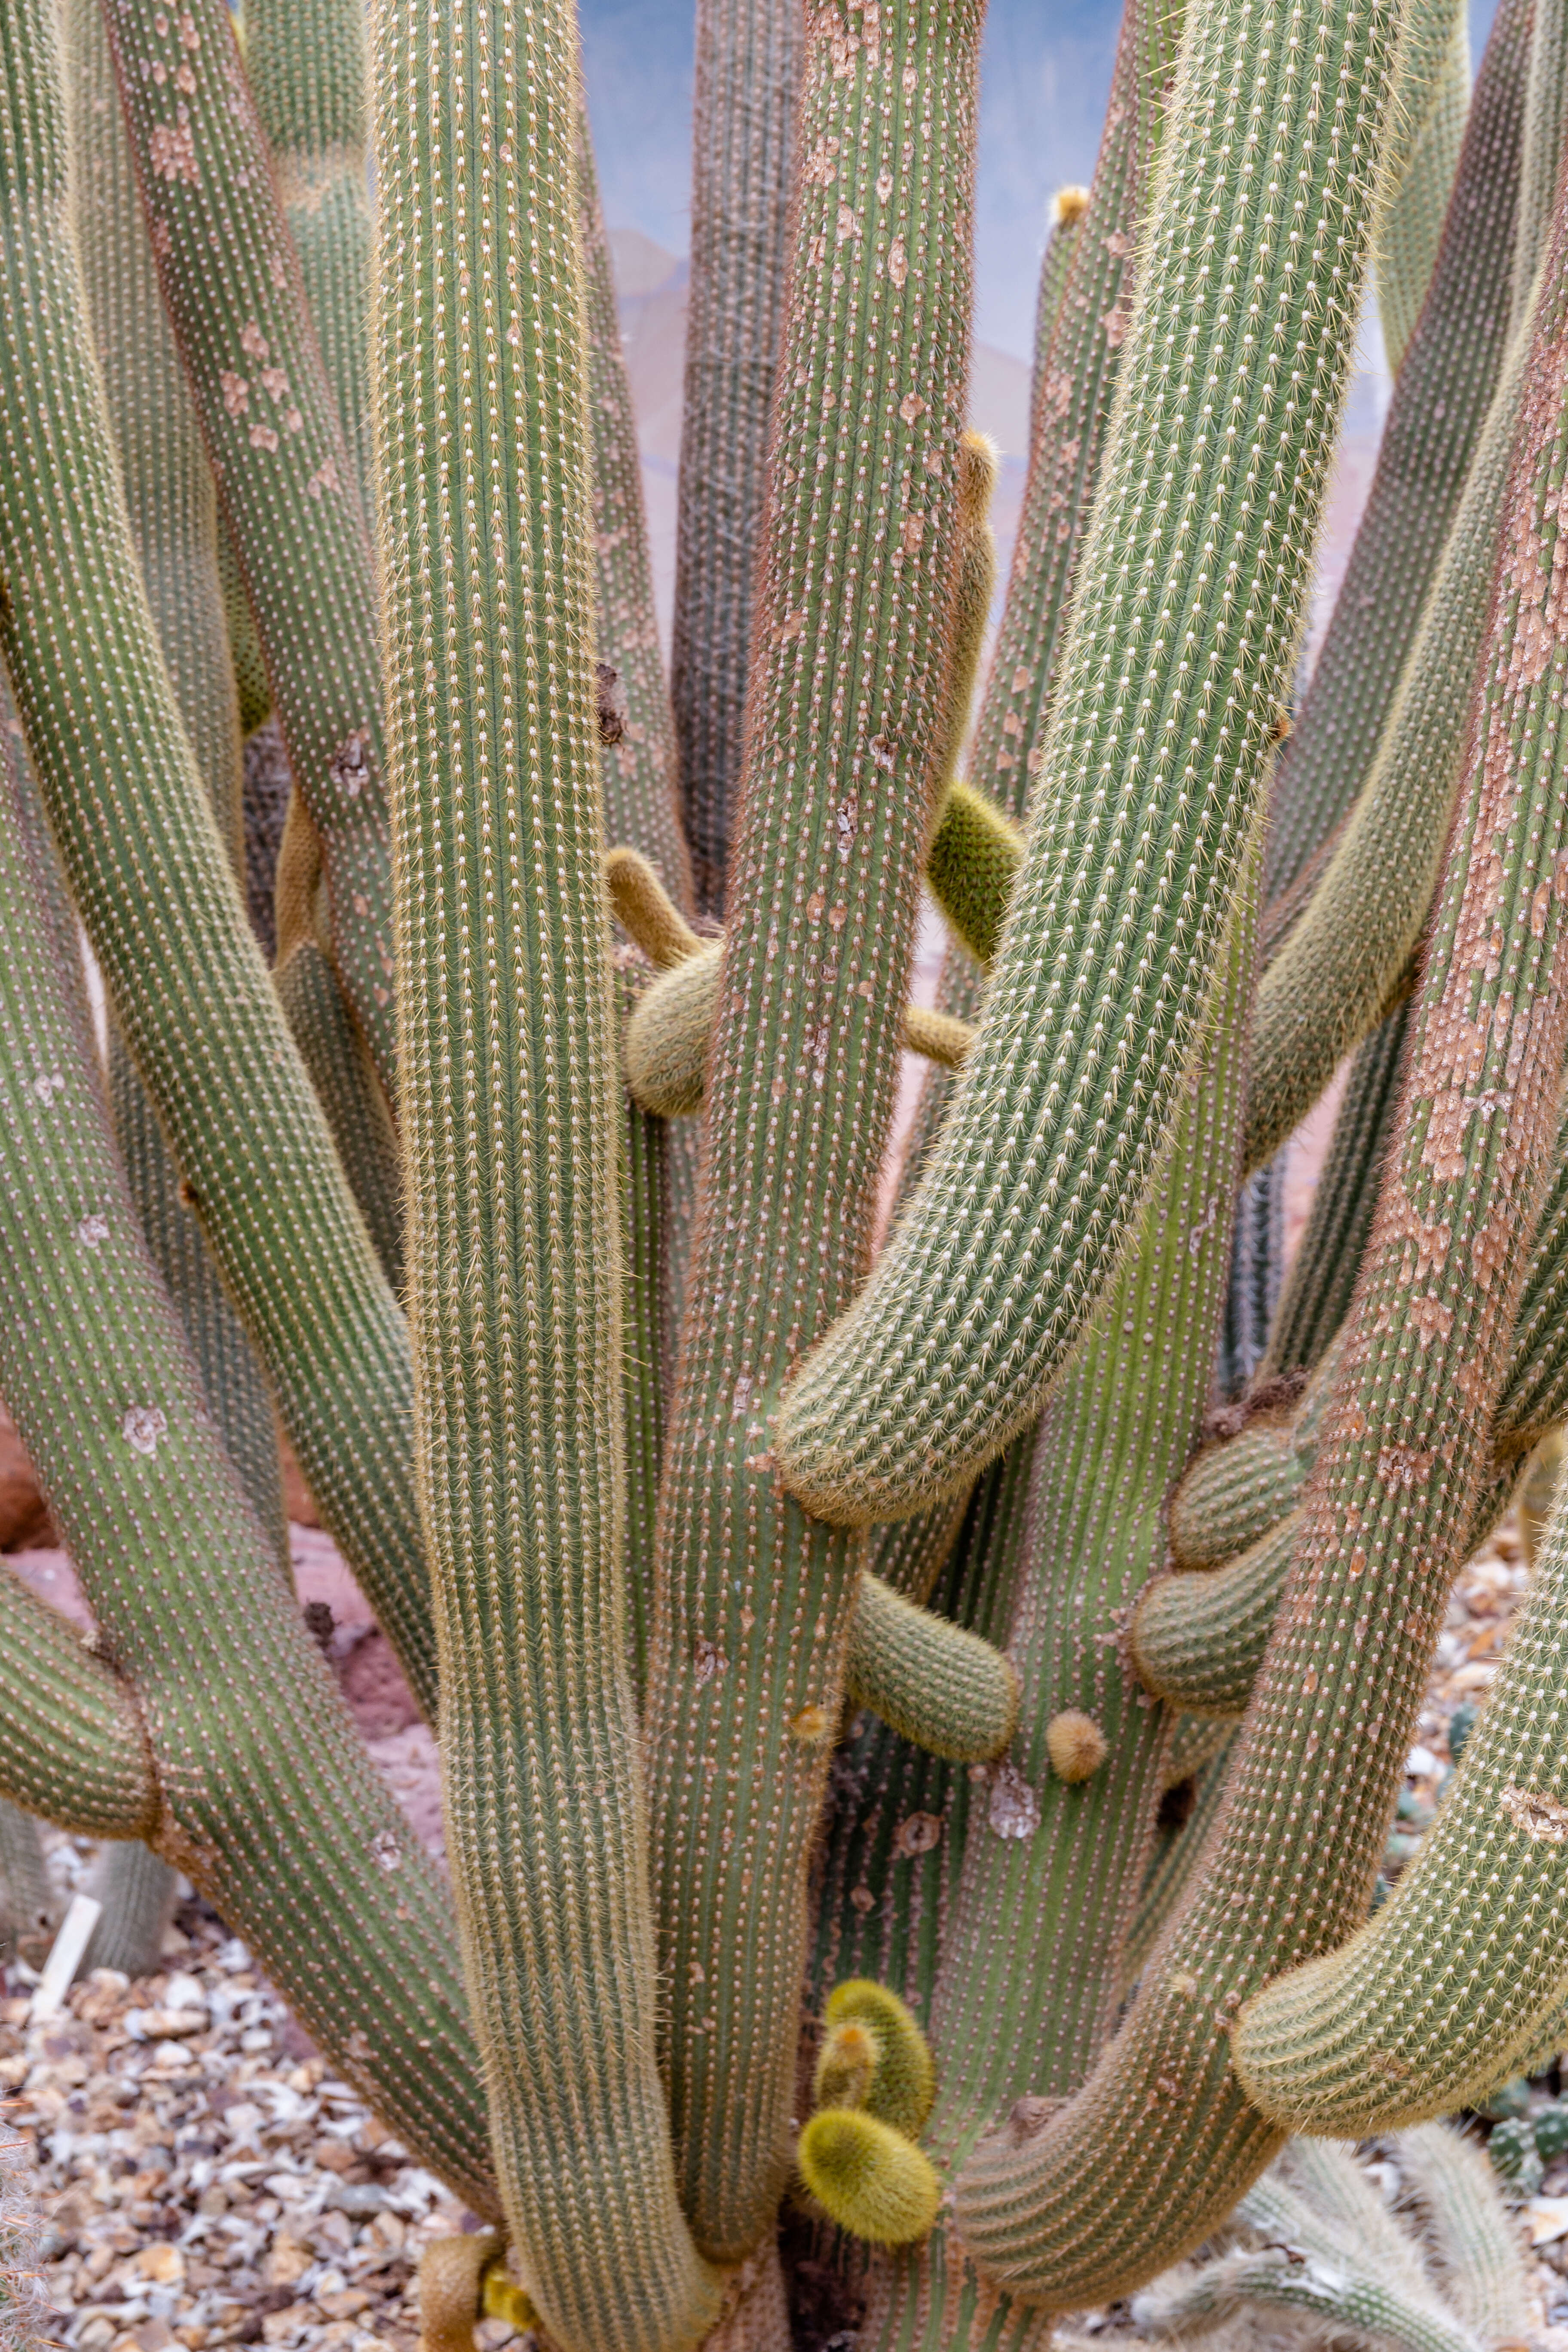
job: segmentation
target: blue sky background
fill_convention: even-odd
[[[1026,360],[1030,347],[1035,287],[1047,203],[1058,185],[1089,179],[1097,150],[1121,10],[1120,0],[991,0],[984,53],[977,208],[977,333],[981,339]],[[678,256],[688,249],[688,184],[693,9],[690,0],[580,0],[585,68],[606,217],[610,226],[637,227]],[[1496,0],[1471,0],[1472,48],[1479,58]]]

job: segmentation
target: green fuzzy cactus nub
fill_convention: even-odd
[[[926,879],[947,922],[978,962],[987,968],[994,958],[1010,898],[1024,859],[1024,835],[999,804],[968,784],[955,780],[949,787],[927,856]]]
[[[919,1607],[873,1575],[865,1575],[858,1591],[847,1669],[848,1695],[928,1753],[955,1760],[984,1762],[1003,1754],[1013,1736],[1018,1717],[1019,1678],[1005,1657],[983,1638]]]
[[[935,2073],[928,2042],[909,2008],[889,1988],[870,1979],[848,1979],[835,1986],[824,2007],[824,2019],[830,2031],[853,2023],[864,2026],[878,2043],[877,2061],[869,2087],[862,2103],[867,2113],[911,2139],[923,2129],[935,2096]]]
[[[924,2153],[900,2132],[862,2109],[823,2108],[808,2119],[797,2147],[797,2165],[806,2187],[841,2229],[873,2244],[891,2247],[911,2245],[928,2235],[934,2224],[942,2194],[939,2176]]]
[[[815,2108],[865,2108],[883,2049],[879,2038],[867,2022],[849,2017],[825,2032],[812,2080]]]

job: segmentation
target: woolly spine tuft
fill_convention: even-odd
[[[872,2244],[891,2247],[910,2246],[927,2236],[934,2225],[942,2187],[930,2158],[902,2134],[864,2111],[826,2107],[811,2116],[801,2135],[796,2152],[799,2170],[807,2189],[841,2229]]]
[[[1046,1727],[1046,1745],[1052,1767],[1059,1779],[1071,1785],[1089,1780],[1105,1762],[1110,1748],[1102,1731],[1093,1717],[1078,1709],[1068,1709],[1052,1717]]]
[[[1272,46],[1242,0],[1205,0],[1191,10],[1142,289],[1129,330],[1111,446],[1074,601],[1072,631],[1037,780],[1037,817],[987,999],[987,1017],[919,1189],[853,1307],[812,1352],[784,1394],[773,1444],[786,1487],[811,1513],[845,1527],[903,1515],[971,1477],[1034,1413],[1105,1283],[1143,1196],[1212,979],[1251,811],[1271,758],[1269,730],[1288,686],[1352,339],[1347,302],[1363,270],[1394,21],[1382,5],[1325,8],[1304,47]],[[1273,503],[1231,570],[1201,552],[1245,484],[1276,471],[1292,485],[1289,513]],[[1207,237],[1221,152],[1243,178],[1223,199],[1230,228],[1223,268],[1211,265]],[[1302,191],[1300,227],[1281,241],[1255,173]],[[1224,137],[1239,76],[1257,130],[1242,152]],[[1207,394],[1178,411],[1170,404],[1169,350]],[[1119,715],[1148,698],[1166,713],[1160,730],[1124,731]],[[1125,680],[1112,707],[1100,688],[1110,674]],[[1202,680],[1235,679],[1223,703]]]
[[[1089,189],[1080,184],[1068,184],[1058,190],[1051,200],[1051,215],[1054,226],[1058,227],[1075,226],[1087,211],[1090,199]]]

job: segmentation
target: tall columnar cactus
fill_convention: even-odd
[[[1462,10],[1453,16],[1447,46],[1427,88],[1425,109],[1419,108],[1397,190],[1384,215],[1378,247],[1376,277],[1379,317],[1390,371],[1399,373],[1429,289],[1455,176],[1471,93],[1471,68],[1468,22]]]
[[[904,1513],[969,1476],[1029,1418],[1109,1274],[1138,1202],[1189,1049],[1294,653],[1304,572],[1348,363],[1393,24],[1374,6],[1318,18],[1310,54],[1242,30],[1221,4],[1191,12],[1140,298],[1129,328],[1111,446],[1079,581],[1074,623],[1037,781],[1036,819],[987,1002],[987,1020],[922,1181],[862,1296],[792,1382],[773,1443],[786,1485],[809,1508],[848,1525]],[[1219,136],[1239,86],[1256,130],[1237,154]]]
[[[772,467],[774,488],[755,625],[763,654],[752,690],[742,829],[730,870],[720,1005],[709,1065],[704,1184],[660,1519],[658,1613],[649,1709],[656,1890],[668,2001],[667,2063],[686,2200],[700,2243],[733,2257],[756,2243],[787,2174],[799,1982],[806,1940],[805,1872],[824,1793],[861,1546],[811,1521],[778,1487],[767,1434],[783,1380],[863,1273],[895,1073],[894,1052],[944,708],[965,344],[978,11],[924,0],[889,10],[826,7],[811,17],[798,130],[802,158]],[[848,370],[867,378],[863,397],[839,398]]]
[[[435,1712],[435,1656],[410,1468],[411,1368],[405,1330],[344,1181],[331,1139],[259,958],[167,677],[133,548],[82,295],[69,211],[55,50],[26,8],[6,19],[12,54],[0,194],[10,232],[0,242],[0,421],[11,456],[0,477],[0,639],[39,790],[121,1034],[154,1101],[205,1234],[266,1367],[284,1423],[326,1523],[336,1530],[427,1711]],[[170,34],[215,115],[229,117],[221,58],[183,44]],[[68,628],[52,592],[68,581]]]
[[[692,256],[686,347],[686,400],[680,468],[672,678],[682,798],[699,911],[721,915],[742,754],[744,711],[753,645],[753,581],[763,517],[769,425],[784,331],[787,216],[805,28],[795,0],[702,0],[698,10],[693,123]]]
[[[1249,2101],[1230,2046],[1237,2010],[1264,1979],[1338,1943],[1364,1907],[1416,1714],[1454,1552],[1487,1468],[1489,1430],[1556,1116],[1568,1010],[1568,935],[1552,887],[1563,841],[1555,729],[1543,723],[1555,676],[1547,490],[1560,467],[1565,226],[1556,236],[1512,478],[1503,566],[1477,707],[1473,751],[1414,1023],[1401,1117],[1289,1575],[1197,1889],[1152,1956],[1132,2010],[1076,2097],[1021,2151],[995,2141],[977,2150],[956,2186],[957,2227],[982,2266],[1056,2308],[1135,2285],[1203,2236],[1277,2147],[1279,2132]]]
[[[392,757],[408,1203],[408,1261],[423,1508],[431,1538],[447,1832],[501,2192],[526,2287],[565,2352],[694,2344],[717,2315],[718,2284],[697,2253],[677,2202],[668,2117],[655,2061],[655,1944],[625,1635],[619,1170],[593,629],[588,404],[574,170],[577,56],[570,9],[557,4],[519,20],[504,0],[472,0],[445,25],[388,0],[377,23],[376,170],[384,222],[375,331]],[[475,273],[494,288],[494,328],[478,331],[466,291]]]

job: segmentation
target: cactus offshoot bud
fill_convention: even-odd
[[[823,2040],[814,2075],[814,2103],[816,2109],[864,2107],[883,2051],[880,2040],[867,2022],[851,2017],[830,2028]]]
[[[1104,1761],[1109,1751],[1105,1735],[1092,1717],[1079,1710],[1068,1709],[1053,1717],[1047,1727],[1046,1741],[1051,1763],[1058,1776],[1068,1783],[1079,1783],[1091,1778]]]
[[[910,2244],[927,2236],[935,2221],[941,2193],[940,2179],[924,2153],[902,2134],[862,2109],[824,2108],[811,2117],[802,2134],[797,2151],[798,2168],[808,2189],[841,2229],[869,2242],[889,2246]]]
[[[830,2032],[851,2022],[867,2028],[879,2047],[874,2074],[863,2102],[866,2111],[912,2139],[923,2128],[934,2099],[936,2076],[924,2034],[903,2001],[888,1988],[869,1979],[847,1979],[835,1987],[825,2005],[825,2020]]]

